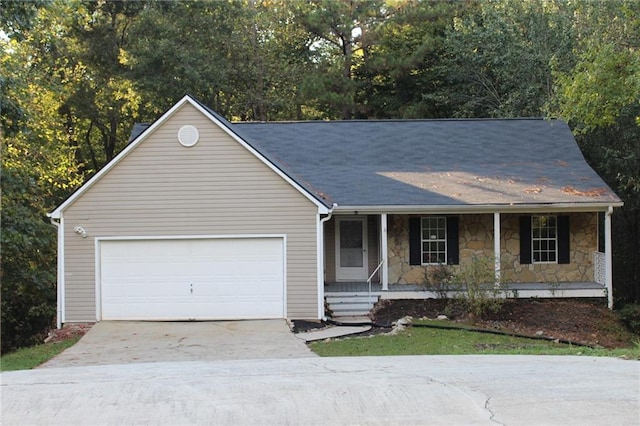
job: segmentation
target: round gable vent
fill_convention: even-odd
[[[191,125],[184,125],[179,129],[178,134],[178,140],[183,146],[188,147],[192,147],[198,142],[199,138],[199,134],[198,130],[195,126]]]

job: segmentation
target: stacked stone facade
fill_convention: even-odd
[[[597,213],[570,213],[570,264],[520,264],[519,258],[520,254],[519,214],[501,214],[501,265],[502,281],[506,283],[540,283],[589,282],[594,280],[593,252],[597,250]],[[422,284],[424,280],[425,267],[409,265],[409,215],[388,215],[388,250],[389,282],[393,284]],[[488,214],[459,215],[459,243],[460,265],[451,265],[454,270],[469,264],[476,258],[486,257],[493,258],[494,248],[493,214]]]

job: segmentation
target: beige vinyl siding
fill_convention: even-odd
[[[325,236],[324,248],[325,252],[324,256],[325,268],[325,282],[336,282],[336,252],[335,247],[336,243],[335,226],[336,221],[335,216],[324,224],[324,238]]]
[[[96,319],[95,270],[95,237],[118,236],[201,236],[271,234],[286,235],[287,289],[287,315],[291,318],[317,318],[316,225],[317,207],[302,194],[191,105],[187,103],[179,109],[63,212],[65,225],[65,291],[66,321],[92,321]],[[179,144],[176,136],[179,128],[187,123],[196,126],[200,133],[200,140],[194,147],[186,148]],[[72,231],[78,224],[86,229],[88,236],[85,240]]]

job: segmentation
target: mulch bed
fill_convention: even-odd
[[[87,333],[94,323],[69,323],[63,325],[63,328],[59,329],[53,329],[49,332],[48,336],[45,340],[45,343],[60,341],[68,339],[74,337],[80,337]]]
[[[483,318],[477,318],[471,321],[465,316],[451,318],[457,322],[470,323],[479,328],[503,331],[509,333],[569,341],[591,346],[600,346],[608,348],[628,347],[638,337],[626,330],[616,313],[608,309],[603,302],[583,299],[510,299],[505,302],[497,313],[487,315]],[[405,316],[411,316],[415,318],[435,318],[439,315],[444,315],[448,301],[443,299],[429,299],[425,300],[382,300],[371,313],[375,324],[387,325]]]

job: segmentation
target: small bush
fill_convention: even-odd
[[[504,301],[501,294],[503,290],[496,283],[494,264],[493,258],[487,257],[485,258],[474,258],[470,265],[463,266],[453,275],[452,282],[456,288],[460,291],[455,304],[457,309],[464,308],[468,312],[468,316],[472,319],[476,317],[482,317],[489,313],[495,313],[499,311]]]
[[[423,268],[423,286],[428,290],[437,294],[440,299],[444,299],[448,297],[448,294],[454,274],[450,267],[446,265],[436,265],[434,266],[428,266]]]
[[[622,321],[633,333],[640,334],[640,304],[627,304],[620,310],[619,315]]]

